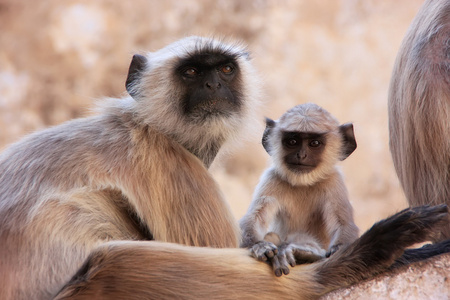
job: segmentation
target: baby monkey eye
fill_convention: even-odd
[[[286,145],[288,146],[292,146],[290,147],[295,146],[297,145],[297,140],[295,139],[288,139],[287,141],[286,139]]]
[[[310,147],[318,147],[322,144],[321,142],[317,140],[314,140],[309,143]]]
[[[225,74],[229,74],[233,73],[234,69],[231,65],[225,65],[221,67],[221,72]]]

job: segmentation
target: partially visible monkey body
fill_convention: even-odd
[[[207,170],[223,143],[234,138],[247,121],[257,102],[258,82],[245,48],[206,38],[190,37],[144,56],[135,55],[130,66],[126,87],[131,97],[108,100],[96,116],[72,121],[31,135],[6,149],[0,157],[0,299],[47,299],[53,296],[73,275],[94,248],[109,241],[120,240],[156,240],[196,246],[225,247],[238,247],[239,228],[215,182]]]
[[[247,249],[222,249],[203,247],[189,247],[156,242],[112,242],[105,244],[93,251],[85,264],[55,299],[213,299],[258,299],[265,298],[288,299],[314,299],[334,289],[352,284],[380,273],[388,268],[400,257],[407,246],[427,239],[434,231],[447,222],[448,212],[446,205],[432,207],[418,207],[405,210],[376,224],[352,244],[345,246],[329,258],[310,264],[304,264],[292,269],[290,275],[276,278],[268,265],[260,262],[249,256]]]
[[[263,138],[263,145],[272,158],[272,165],[263,175],[255,191],[253,200],[246,214],[240,221],[243,238],[241,246],[250,247],[253,255],[262,261],[271,260],[274,267],[275,274],[279,276],[289,273],[288,264],[294,266],[299,261],[312,261],[324,258],[327,250],[329,255],[333,253],[341,246],[353,242],[358,236],[358,229],[353,220],[353,211],[342,176],[336,165],[339,160],[344,160],[357,148],[352,124],[339,125],[338,121],[328,112],[315,104],[307,103],[295,107],[286,112],[277,122],[267,118],[267,125]],[[269,240],[276,234],[280,240],[275,243]]]
[[[422,7],[410,26],[397,56],[392,75],[389,91],[389,118],[390,148],[397,174],[408,201],[411,206],[427,204],[450,203],[450,47],[450,2],[446,0],[426,0]],[[440,236],[436,236],[435,240],[450,239],[450,225],[443,229]]]

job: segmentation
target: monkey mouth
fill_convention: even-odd
[[[216,99],[212,100],[206,101],[198,105],[197,108],[203,110],[207,112],[213,112],[218,110],[218,104],[219,100]]]
[[[207,114],[210,115],[228,115],[230,111],[234,108],[231,102],[226,99],[221,99],[213,98],[215,99],[206,100],[196,105],[194,110],[198,112],[202,112]]]
[[[288,163],[287,165],[289,170],[299,173],[308,173],[314,170],[316,166],[312,165],[303,164],[299,163]]]

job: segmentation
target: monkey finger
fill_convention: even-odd
[[[277,255],[276,258],[278,258],[279,263],[279,267],[284,275],[288,275],[290,272],[287,259],[285,255],[284,254],[282,255]]]
[[[282,276],[283,272],[280,263],[279,258],[278,256],[274,256],[271,260],[272,265],[275,276],[279,277]]]
[[[271,243],[266,242],[262,241],[255,244],[251,249],[251,253],[253,257],[259,259],[257,260],[266,261],[270,259],[276,255],[276,246],[275,246]]]
[[[264,255],[264,252],[261,252],[260,248],[255,245],[250,249],[251,256],[257,259],[258,260],[263,261],[267,261],[268,258]]]
[[[276,245],[270,242],[264,242],[264,245],[265,253],[268,258],[271,258],[278,254],[278,249]]]
[[[291,249],[287,249],[285,252],[286,259],[289,264],[291,267],[295,267],[296,265],[296,261]]]
[[[268,249],[264,252],[265,256],[267,256],[269,258],[273,258],[277,253],[275,248],[275,250],[269,249]]]
[[[250,249],[250,252],[251,256],[259,260],[260,260],[258,253],[259,253],[259,248],[257,244],[253,245]]]
[[[252,247],[252,251],[255,253],[256,257],[263,259],[265,261],[266,261],[268,257],[269,259],[275,256],[278,252],[277,246],[270,242],[265,241],[261,241],[257,243]],[[262,257],[264,256],[265,258]]]

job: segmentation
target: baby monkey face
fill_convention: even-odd
[[[283,132],[282,137],[282,148],[284,152],[284,162],[290,171],[302,173],[307,173],[315,169],[322,161],[322,156],[326,146],[326,134],[322,133],[294,132]]]

